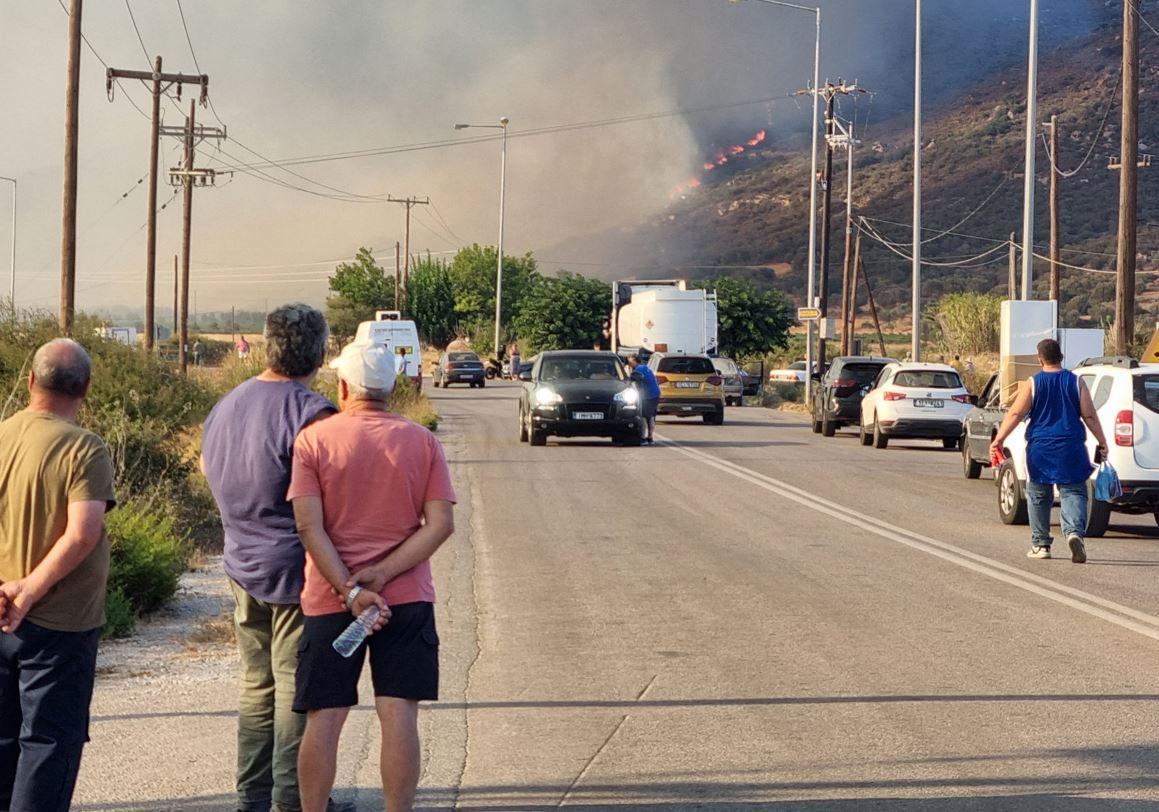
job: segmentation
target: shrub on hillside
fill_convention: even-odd
[[[175,594],[180,576],[188,566],[189,546],[185,538],[177,532],[172,519],[162,509],[131,499],[107,515],[106,528],[110,543],[109,603],[105,633],[109,637],[121,636],[129,632],[137,618],[155,611],[165,605]]]

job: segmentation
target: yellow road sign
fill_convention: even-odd
[[[821,317],[821,312],[819,308],[809,308],[801,307],[797,309],[797,317],[799,321],[807,321],[816,320]]]
[[[1159,330],[1158,328],[1140,358],[1140,363],[1159,363]]]

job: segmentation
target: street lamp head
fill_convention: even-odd
[[[505,116],[502,116],[499,121],[501,126],[506,127],[509,123],[509,118]]]
[[[459,123],[454,125],[454,130],[462,130],[470,127],[471,125],[463,123]]]

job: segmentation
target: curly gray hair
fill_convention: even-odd
[[[289,377],[301,377],[312,374],[320,367],[324,359],[329,330],[324,316],[320,311],[305,304],[296,303],[282,306],[267,314],[264,332],[266,343],[267,365],[273,372]]]

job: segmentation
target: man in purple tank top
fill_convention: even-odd
[[[235,628],[241,663],[238,727],[237,812],[296,812],[301,809],[296,760],[305,719],[292,711],[298,646],[304,624],[299,602],[304,582],[305,551],[298,534],[291,504],[286,500],[295,438],[303,427],[337,411],[328,399],[308,388],[324,359],[328,330],[322,312],[301,303],[281,307],[267,315],[265,330],[267,363],[265,371],[234,388],[212,409],[203,429],[202,467],[220,511],[224,532],[224,565],[236,601]]]
[[[1086,429],[1097,439],[1099,458],[1106,458],[1107,443],[1088,389],[1074,374],[1061,366],[1063,357],[1059,343],[1051,338],[1037,344],[1038,358],[1042,371],[1020,385],[1018,393],[991,446],[991,456],[1001,453],[1002,444],[1017,425],[1030,416],[1026,434],[1028,478],[1026,492],[1032,537],[1028,558],[1051,559],[1050,516],[1055,485],[1060,493],[1062,530],[1067,539],[1073,563],[1086,562],[1085,537],[1087,514],[1087,482],[1093,469],[1086,447]]]

